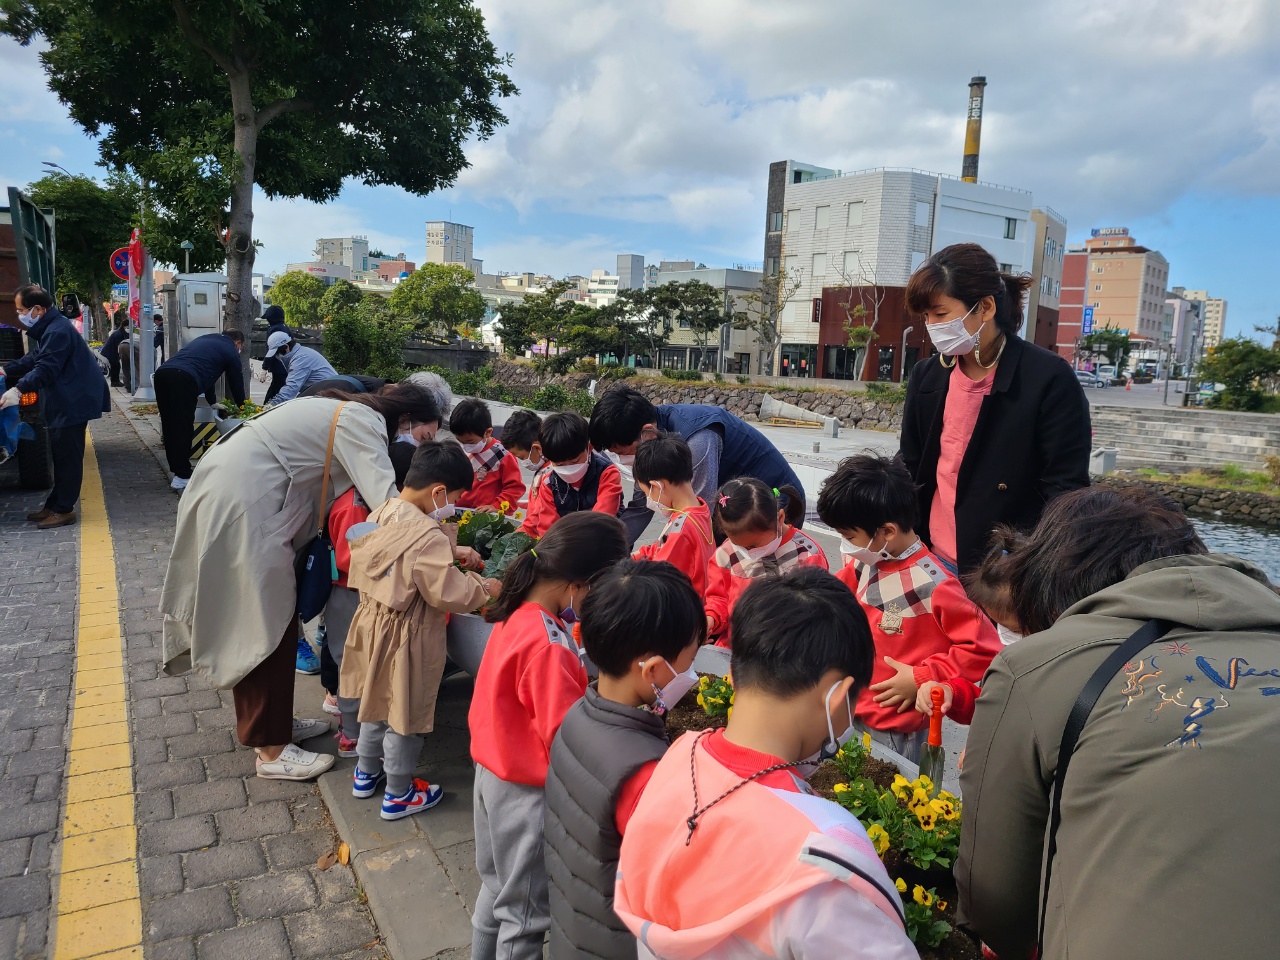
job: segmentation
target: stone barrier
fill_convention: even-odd
[[[1095,477],[1095,483],[1121,488],[1139,486],[1162,493],[1179,503],[1187,513],[1212,516],[1227,520],[1280,528],[1280,497],[1257,493],[1214,488],[1201,487],[1122,476]]]

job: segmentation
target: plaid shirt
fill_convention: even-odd
[[[713,556],[716,565],[729,571],[732,576],[750,579],[781,576],[796,568],[807,558],[814,555],[825,556],[820,546],[797,529],[790,540],[781,544],[775,553],[760,560],[751,560],[744,549],[737,547],[727,540],[720,545]]]
[[[935,588],[949,577],[930,552],[924,551],[924,555],[917,561],[899,569],[886,571],[880,566],[858,565],[857,597],[866,606],[880,609],[887,619],[883,628],[887,632],[900,632],[902,618],[931,615],[931,598]],[[900,560],[923,550],[923,544],[918,541]]]
[[[468,454],[477,483],[483,480],[491,470],[496,470],[507,454],[507,450],[497,441],[492,441],[489,445],[478,452],[473,454]]]

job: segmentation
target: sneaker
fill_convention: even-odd
[[[170,486],[171,490],[178,491],[184,490],[189,482],[187,478],[181,478],[175,475],[171,480]]]
[[[256,763],[256,773],[259,778],[270,779],[300,781],[312,780],[325,772],[333,766],[335,760],[332,756],[306,751],[294,744],[288,744],[275,761],[267,761],[259,757]]]
[[[400,797],[394,797],[389,793],[384,793],[381,810],[381,818],[385,820],[398,820],[432,808],[443,799],[443,791],[440,786],[431,784],[424,780],[415,777],[406,794]]]
[[[353,796],[360,798],[371,798],[385,782],[385,773],[380,771],[377,775],[366,774],[357,766],[354,772],[353,783]]]
[[[336,694],[327,693],[322,705],[322,710],[330,715],[340,716],[341,712]]]
[[[342,758],[352,758],[357,756],[357,740],[349,738],[340,729],[334,733],[334,738],[337,743],[337,755]]]
[[[297,743],[329,732],[331,728],[327,721],[320,720],[293,718],[292,723],[292,742]]]
[[[313,675],[320,673],[320,662],[318,657],[305,636],[299,636],[297,641],[296,672],[300,674]]]

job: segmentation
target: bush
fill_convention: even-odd
[[[740,385],[745,385],[750,383],[750,376],[743,374],[738,374],[736,376],[736,380]]]
[[[604,367],[601,373],[601,379],[606,381],[615,380],[621,380],[631,378],[637,375],[635,368],[616,364],[609,364]]]
[[[570,392],[564,409],[578,413],[585,418],[589,418],[594,408],[595,400],[586,390],[577,389]]]
[[[568,400],[569,391],[561,385],[555,384],[547,384],[538,389],[530,399],[530,404],[535,410],[539,410],[555,412],[563,410]]]
[[[599,366],[596,360],[591,357],[584,357],[576,362],[572,368],[575,372],[597,375],[599,374]]]
[[[1280,456],[1272,454],[1264,456],[1264,462],[1267,474],[1272,484],[1280,487]]]
[[[669,369],[663,369],[663,376],[670,380],[683,381],[701,381],[702,378],[701,373],[695,370],[689,370]]]
[[[906,398],[906,390],[904,386],[895,384],[880,382],[867,382],[866,391],[869,397],[876,402],[891,403],[904,403]]]

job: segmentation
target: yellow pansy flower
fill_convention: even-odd
[[[945,800],[940,797],[932,801],[930,805],[933,810],[945,821],[953,821],[959,816],[959,812],[955,804],[952,800]]]
[[[900,774],[896,774],[890,788],[895,797],[899,799],[905,799],[910,796],[911,788],[910,781]]]
[[[503,500],[499,505],[499,513],[504,514],[504,515],[509,511],[510,507],[509,501]]]
[[[918,813],[920,809],[928,807],[930,801],[927,791],[921,788],[915,788],[906,804],[911,811]]]
[[[916,903],[924,906],[928,906],[932,905],[934,898],[932,894],[920,885],[916,885],[913,890],[913,898]]]
[[[882,857],[888,849],[890,844],[890,839],[888,834],[880,824],[872,824],[867,831],[868,837],[875,848],[878,855]],[[901,889],[905,889],[905,885]]]
[[[930,832],[934,830],[936,825],[937,813],[928,807],[917,809],[915,812],[921,828],[924,832]]]
[[[839,783],[833,786],[833,792],[837,795],[851,791],[848,783]]]
[[[707,708],[707,703],[703,693],[700,692],[697,696],[696,701],[701,708],[705,711]]]
[[[709,687],[710,683],[710,677],[704,675],[699,678],[698,687],[701,690],[705,690]]]
[[[899,893],[905,893],[907,889],[907,884],[902,878],[898,878],[895,882],[895,886]]]
[[[459,525],[464,525],[470,522],[473,516],[473,512],[467,509],[462,515],[459,521]]]
[[[728,708],[726,716],[726,721],[731,720],[733,711],[733,707],[731,704]]]
[[[938,793],[938,799],[941,800],[950,801],[954,803],[957,799],[955,795],[944,789]]]
[[[863,732],[862,741],[863,748],[869,751],[871,748],[872,739],[869,732]]]
[[[936,907],[938,911],[945,911],[948,907],[948,902],[944,900],[939,899],[936,903]]]
[[[933,793],[934,784],[928,776],[921,774],[915,782],[915,785],[922,789],[927,793]]]

